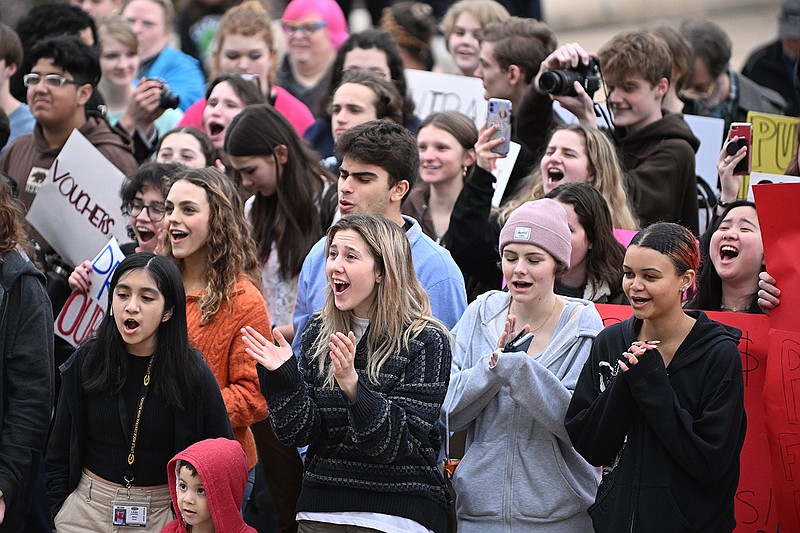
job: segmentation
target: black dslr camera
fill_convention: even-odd
[[[159,78],[148,78],[148,80],[152,80],[161,83],[159,106],[163,109],[174,109],[178,107],[179,103],[179,96],[164,87],[164,80]]]
[[[584,89],[591,99],[601,86],[600,65],[599,60],[595,57],[590,57],[588,65],[584,65],[581,63],[576,67],[568,69],[548,72],[541,75],[539,82],[540,89],[546,93],[554,95],[577,96],[574,86],[574,82],[578,81]]]

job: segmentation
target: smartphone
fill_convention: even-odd
[[[490,138],[491,140],[503,138],[504,142],[492,149],[492,152],[504,156],[508,155],[510,144],[512,102],[506,99],[490,98],[488,102],[487,123],[487,128],[493,127],[497,128]]]
[[[753,128],[751,123],[737,122],[733,122],[730,127],[727,138],[726,151],[729,156],[733,156],[741,147],[746,146],[747,150],[745,158],[740,161],[734,169],[733,175],[748,175],[751,173],[752,137]],[[737,137],[736,141],[730,141],[735,137]]]
[[[534,337],[533,333],[524,329],[523,329],[510,341],[504,346],[503,352],[527,352],[528,349]]]

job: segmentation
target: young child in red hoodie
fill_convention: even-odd
[[[256,530],[245,523],[240,512],[248,472],[246,455],[238,441],[221,438],[203,440],[192,445],[175,455],[168,463],[168,473],[173,506],[179,517],[165,526],[161,533],[211,533],[215,532],[234,533],[256,533]]]

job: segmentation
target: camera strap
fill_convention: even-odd
[[[130,440],[129,453],[127,457],[127,464],[124,476],[125,483],[130,495],[130,490],[134,477],[135,451],[139,433],[141,418],[145,401],[149,391],[149,387],[151,380],[151,372],[154,359],[155,356],[151,356],[146,372],[143,379],[134,421],[129,432]],[[123,431],[129,426],[127,412],[123,401],[122,394],[118,394],[118,400],[119,412],[122,423]]]

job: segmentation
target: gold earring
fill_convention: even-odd
[[[463,168],[462,174],[462,178],[466,178],[466,177],[468,170],[467,166],[465,165]]]

